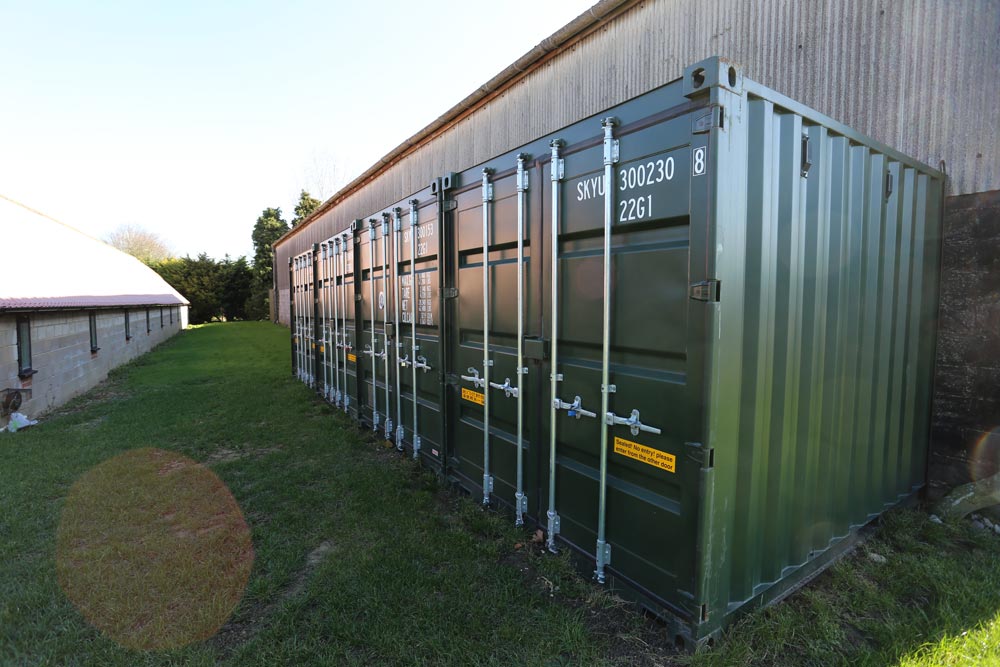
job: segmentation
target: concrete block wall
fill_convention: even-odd
[[[11,388],[31,389],[31,399],[25,399],[19,411],[34,419],[103,381],[112,369],[145,353],[181,330],[186,323],[184,307],[163,307],[162,327],[159,307],[148,308],[150,328],[147,332],[146,308],[132,308],[128,310],[130,321],[130,339],[125,338],[125,310],[38,311],[26,313],[30,319],[33,376],[23,379],[18,377],[16,322],[18,314],[0,314],[0,389]],[[91,353],[89,322],[89,312],[96,312],[98,352]],[[6,417],[0,417],[0,427],[8,421]]]
[[[931,491],[935,495],[946,492],[950,487],[1000,472],[1000,190],[954,197],[946,199],[943,233],[940,316],[936,366],[930,474]]]

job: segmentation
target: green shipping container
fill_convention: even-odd
[[[376,212],[333,210],[340,233],[293,260],[293,361],[300,377],[366,424],[486,502],[508,505],[517,522],[542,527],[552,550],[572,548],[600,581],[626,592],[671,622],[679,638],[690,644],[711,639],[739,613],[780,597],[841,554],[867,521],[918,492],[925,481],[936,323],[943,175],[743,77],[737,65],[715,57],[686,68],[683,78],[473,168],[444,175],[422,191]]]

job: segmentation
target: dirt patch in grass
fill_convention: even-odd
[[[231,622],[222,627],[210,641],[218,649],[223,656],[227,656],[241,645],[249,641],[264,625],[280,604],[297,596],[305,589],[310,576],[323,560],[336,549],[336,544],[331,540],[326,540],[320,544],[307,555],[304,565],[270,603],[256,606],[250,609],[239,622]]]
[[[641,667],[665,667],[678,664],[672,659],[680,655],[665,627],[652,615],[644,612],[638,605],[624,599],[605,589],[594,587],[573,571],[569,562],[559,562],[553,568],[553,561],[558,559],[548,552],[542,529],[535,529],[501,553],[499,560],[502,565],[515,568],[520,572],[523,585],[556,604],[564,605],[579,611],[588,635],[601,638],[608,648],[606,658],[611,664]]]
[[[232,448],[220,447],[205,459],[205,464],[209,465],[221,463],[227,463],[245,459],[254,459],[259,458],[267,454],[280,451],[280,447],[270,447],[256,448],[252,447],[242,448]]]

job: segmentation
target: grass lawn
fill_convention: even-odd
[[[473,502],[439,488],[433,476],[353,428],[346,418],[318,400],[289,374],[288,330],[263,323],[210,325],[188,331],[115,373],[109,381],[18,435],[0,434],[0,665],[300,665],[750,665],[1000,665],[1000,537],[962,525],[935,525],[921,511],[892,511],[857,550],[782,604],[742,619],[715,650],[692,656],[674,655],[658,625],[574,573],[565,557],[552,557],[503,514],[484,512]]]

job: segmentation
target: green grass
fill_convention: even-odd
[[[670,638],[629,606],[576,576],[565,557],[550,557],[505,515],[489,512],[440,488],[433,476],[361,433],[290,375],[287,330],[267,324],[225,324],[194,328],[118,372],[106,383],[24,432],[0,435],[0,665],[74,665],[298,665],[658,665],[1000,665],[1000,538],[961,526],[940,526],[918,511],[893,511],[864,545],[786,602],[741,620],[715,650],[688,657],[669,653]],[[104,612],[119,620],[144,606],[181,616],[214,618],[232,608],[225,595],[204,595],[241,579],[229,573],[241,561],[209,558],[222,547],[212,527],[225,515],[196,502],[206,476],[160,479],[165,467],[121,464],[150,447],[201,463],[228,486],[250,528],[254,557],[246,590],[225,627],[208,640],[156,628],[158,641],[134,641],[131,645],[162,645],[164,636],[178,648],[149,651],[126,648],[89,623],[60,586],[68,571],[87,572],[87,619]],[[73,498],[82,497],[92,509],[104,495],[85,485],[86,480],[122,478],[123,489],[108,490],[105,511],[80,511]],[[116,624],[111,634],[148,629],[151,620]],[[184,543],[184,558],[155,558]],[[170,587],[174,569],[180,561],[187,565]],[[206,581],[189,574],[219,571]]]
[[[1000,665],[1000,537],[973,529],[968,521],[955,525],[936,525],[924,511],[898,510],[885,514],[867,540],[811,583],[784,602],[743,619],[732,628],[717,650],[696,656],[692,663],[698,667],[719,667],[733,665],[835,665],[931,667],[942,665]]]

